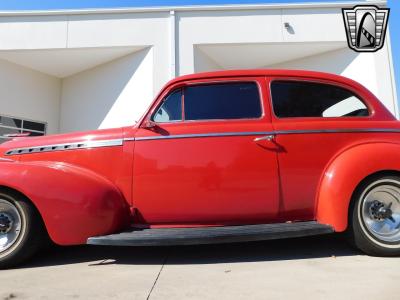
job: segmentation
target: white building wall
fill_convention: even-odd
[[[63,79],[62,85],[60,128],[60,132],[68,132],[91,128],[109,128],[133,125],[136,119],[138,120],[152,100],[153,96],[153,50],[150,48],[134,53],[105,64]]]
[[[398,101],[397,96],[395,76],[392,63],[391,56],[391,51],[390,36],[391,35],[387,34],[386,43],[384,47],[379,51],[375,53],[374,57],[375,69],[375,73],[377,77],[378,97],[382,101],[386,104],[391,104],[386,107],[392,107],[392,111],[400,118]]]
[[[47,122],[47,132],[50,134],[59,132],[60,95],[61,87],[61,83],[60,79],[35,71],[20,66],[0,59],[0,115],[13,116],[27,119]]]
[[[196,46],[207,45],[229,45],[233,48],[243,45],[254,45],[253,51],[244,51],[241,56],[234,59],[244,61],[253,59],[249,55],[266,44],[278,45],[283,49],[287,43],[307,43],[314,42],[323,43],[342,42],[344,48],[346,41],[340,8],[320,8],[316,9],[274,9],[246,10],[236,11],[232,10],[212,12],[208,11],[182,12],[177,13],[177,21],[179,33],[178,55],[179,59],[179,74],[182,75],[205,69],[198,60],[210,65],[210,60],[205,59],[201,53],[196,54]],[[211,65],[213,70],[217,69],[218,63],[215,59]],[[226,56],[235,55],[226,48]],[[283,25],[287,22],[290,26],[289,30]],[[258,67],[264,66],[263,62],[259,61]]]
[[[282,23],[290,23],[291,29],[282,31],[283,35],[283,40],[286,42],[317,42],[344,41],[346,38],[343,23],[342,13],[340,8],[336,7],[337,8],[320,8],[298,9],[282,9]]]
[[[158,88],[171,78],[171,74],[170,70],[171,66],[170,43],[170,15],[167,10],[166,12],[143,13],[117,14],[81,15],[70,16],[68,30],[68,48],[75,48],[88,47],[86,48],[103,47],[132,46],[145,46],[153,48],[153,66],[157,69],[154,73],[154,79],[153,94],[158,93]]]
[[[195,72],[195,59],[194,50],[196,45],[207,44],[238,44],[249,43],[282,42],[282,33],[281,10],[244,10],[242,11],[223,11],[211,12],[207,11],[193,12],[179,12],[177,16],[178,32],[179,36],[177,50],[179,75],[189,74]],[[201,66],[197,65],[199,69],[203,69]]]
[[[208,56],[200,49],[198,47],[194,47],[193,52],[193,57],[194,71],[192,72],[199,72],[220,71],[225,69],[219,65],[216,61],[212,59]]]
[[[0,18],[0,50],[11,50],[60,48],[66,47],[68,28],[68,16],[28,16],[12,17],[5,16]]]

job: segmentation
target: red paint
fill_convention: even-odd
[[[330,224],[338,231],[346,230],[347,213],[351,196],[357,185],[370,174],[384,170],[400,170],[400,133],[303,133],[276,135],[275,141],[253,142],[257,135],[147,140],[132,140],[138,138],[177,135],[253,132],[268,132],[292,130],[381,129],[400,129],[399,123],[367,89],[352,80],[324,73],[280,70],[254,70],[249,71],[229,71],[199,74],[180,77],[167,84],[136,126],[122,128],[31,138],[19,138],[0,146],[0,155],[15,162],[0,161],[0,185],[15,189],[27,196],[37,207],[53,240],[62,245],[84,243],[88,237],[116,232],[131,225],[139,227],[174,227],[264,223],[315,219],[322,223]],[[179,123],[161,124],[155,129],[146,129],[141,127],[157,107],[164,96],[177,87],[196,83],[239,80],[255,81],[259,86],[263,107],[263,117],[255,120],[217,121],[194,121]],[[364,100],[372,113],[371,117],[333,118],[303,118],[277,119],[272,112],[269,87],[270,81],[278,78],[324,82],[348,88]],[[11,149],[88,141],[118,140],[125,139],[122,145],[116,146],[6,156],[5,152]]]

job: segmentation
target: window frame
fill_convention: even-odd
[[[362,120],[373,119],[375,116],[375,111],[373,107],[368,101],[352,88],[349,86],[338,82],[321,79],[311,78],[285,77],[274,77],[272,78],[268,78],[268,84],[267,82],[269,100],[271,109],[271,114],[274,120],[278,121],[293,120],[314,120],[321,121],[319,120],[332,121],[341,120],[345,121],[354,120]],[[364,104],[368,111],[368,116],[355,116],[333,117],[309,117],[305,116],[299,117],[280,117],[276,115],[274,105],[272,91],[272,84],[275,82],[294,82],[307,83],[327,85],[340,88],[345,90],[349,92],[355,96]]]
[[[157,124],[167,125],[168,124],[189,124],[196,123],[219,122],[230,122],[253,121],[259,121],[265,118],[264,95],[260,83],[256,78],[252,77],[247,79],[246,78],[234,79],[220,79],[194,81],[190,81],[179,85],[173,86],[162,94],[160,98],[161,99],[149,113],[149,120],[153,120],[154,116],[162,104],[164,99],[179,88],[182,92],[182,120],[178,121],[164,122],[154,122]],[[254,83],[257,87],[260,107],[261,113],[260,117],[254,118],[221,119],[212,119],[190,120],[185,120],[185,88],[193,86],[216,85],[230,84],[231,83]],[[260,77],[258,79],[261,80],[264,78]]]

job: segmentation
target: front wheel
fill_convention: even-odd
[[[357,189],[352,202],[350,213],[349,228],[348,230],[352,243],[361,250],[370,255],[379,256],[395,256],[400,255],[400,177],[394,176],[382,176],[369,179],[365,182]]]
[[[15,266],[30,258],[39,248],[42,244],[44,240],[44,232],[42,222],[39,215],[33,205],[21,197],[12,193],[4,193],[0,192],[0,269]]]

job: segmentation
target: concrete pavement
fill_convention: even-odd
[[[296,239],[239,244],[152,248],[148,247],[136,248],[104,247],[88,246],[57,248],[36,258],[33,262],[18,269],[0,271],[0,300],[17,299],[217,299],[374,299],[398,299],[400,292],[400,258],[383,258],[369,257],[351,248],[340,237],[332,235]]]

